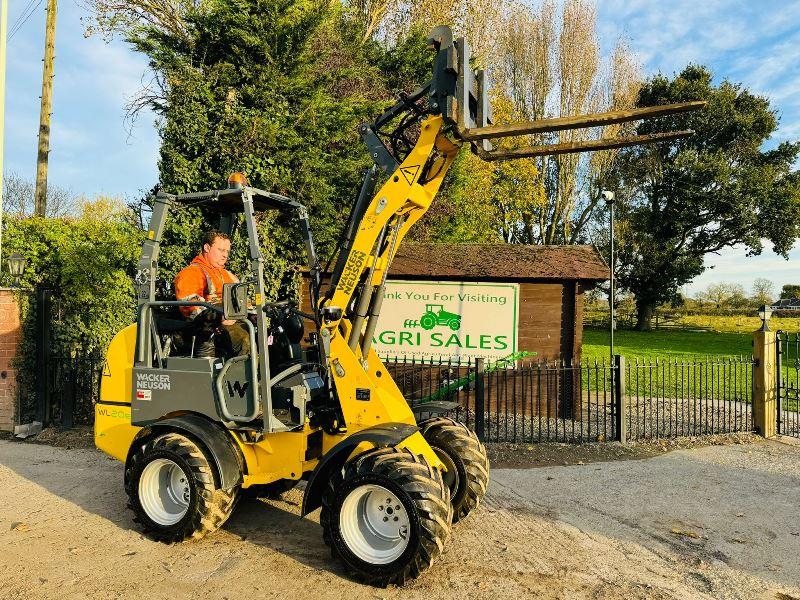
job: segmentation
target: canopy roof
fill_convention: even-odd
[[[159,196],[169,198],[176,203],[189,207],[199,207],[223,214],[240,213],[244,211],[243,199],[246,192],[250,193],[255,211],[299,209],[306,208],[302,204],[284,196],[248,186],[175,195],[159,191]]]

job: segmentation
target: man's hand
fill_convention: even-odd
[[[222,314],[212,309],[206,308],[195,317],[195,321],[199,322],[205,327],[212,329],[220,325],[222,318]]]

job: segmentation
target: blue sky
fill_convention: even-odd
[[[125,197],[138,195],[139,190],[152,188],[157,178],[158,139],[152,114],[144,114],[132,127],[124,119],[126,104],[141,86],[147,62],[120,42],[107,44],[99,37],[84,38],[81,17],[87,15],[74,0],[60,0],[58,10],[49,182],[87,195],[106,194]],[[31,180],[35,177],[45,18],[45,0],[8,44],[5,150],[5,171],[13,171]],[[9,0],[9,22],[12,27],[28,0]]]
[[[601,0],[597,1],[599,34],[606,50],[622,35],[640,58],[646,73],[661,71],[670,75],[690,62],[706,64],[720,77],[742,82],[753,91],[769,96],[780,112],[781,122],[775,141],[800,138],[800,0],[759,2],[735,0]],[[134,124],[124,122],[125,105],[141,87],[147,62],[120,42],[106,43],[98,37],[84,38],[81,18],[86,16],[75,0],[60,0],[58,19],[50,166],[50,183],[69,188],[76,193],[135,197],[157,181],[158,138],[152,114],[142,114]],[[7,72],[5,168],[32,180],[35,174],[36,150],[45,14],[44,1],[9,43]],[[732,249],[706,260],[715,267],[696,279],[685,291],[692,293],[715,281],[741,282],[748,291],[755,277],[770,277],[778,287],[785,283],[800,283],[800,247],[786,261],[770,252],[746,259],[744,250]],[[9,0],[9,17],[12,27],[28,0]]]

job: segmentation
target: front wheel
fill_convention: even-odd
[[[461,423],[445,417],[436,417],[418,423],[422,434],[437,455],[447,468],[444,478],[450,489],[453,508],[453,523],[463,519],[478,506],[487,489],[489,476],[489,463],[485,448],[474,433]]]
[[[323,496],[320,520],[325,541],[331,548],[333,556],[343,561],[347,567],[363,581],[373,585],[403,584],[428,569],[441,552],[449,537],[452,513],[448,489],[439,471],[408,451],[397,448],[378,448],[366,452],[349,461],[342,470],[333,475]]]
[[[129,507],[134,513],[134,518],[151,538],[166,543],[180,542],[186,539],[199,539],[219,528],[231,515],[239,488],[227,491],[216,487],[211,465],[201,450],[193,441],[179,434],[169,433],[146,442],[133,452],[126,467],[125,486],[129,499]]]

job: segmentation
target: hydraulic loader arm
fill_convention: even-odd
[[[441,115],[429,115],[421,121],[418,140],[406,157],[389,176],[371,200],[355,218],[352,239],[345,257],[339,261],[340,268],[335,272],[331,287],[321,303],[330,307],[338,307],[341,311],[322,312],[321,334],[331,349],[329,361],[335,373],[342,370],[341,361],[351,362],[355,359],[365,371],[369,369],[369,356],[372,338],[381,308],[389,266],[399,245],[409,230],[428,210],[457,154],[461,147],[446,136],[443,130],[444,120]],[[342,336],[347,345],[336,343],[337,336]],[[342,353],[351,355],[345,359]]]
[[[362,278],[367,270],[366,287],[379,286],[385,279],[386,271],[396,250],[408,231],[428,210],[460,148],[445,136],[442,130],[443,120],[442,116],[428,116],[421,124],[420,136],[413,149],[373,197],[359,222],[344,265],[328,304],[347,309]],[[331,322],[328,327],[335,328],[336,323]]]
[[[384,295],[388,270],[398,247],[409,230],[429,209],[460,149],[467,146],[483,161],[500,161],[526,157],[614,148],[665,141],[693,134],[689,131],[672,131],[641,136],[589,140],[577,143],[540,145],[498,150],[493,147],[490,140],[627,122],[696,110],[706,105],[702,101],[578,116],[571,116],[498,126],[492,125],[488,74],[472,70],[469,46],[464,37],[454,41],[449,27],[435,27],[428,40],[435,53],[432,79],[411,94],[401,94],[399,101],[371,124],[363,124],[359,131],[373,160],[345,228],[328,288],[322,299],[316,302],[322,347],[339,394],[345,422],[361,428],[369,426],[364,415],[379,422],[415,422],[396,385],[379,371],[385,370],[371,347]],[[376,386],[402,401],[385,403],[373,413],[362,409]],[[385,173],[386,180],[375,193],[380,170]],[[312,296],[318,298],[319,280]]]

